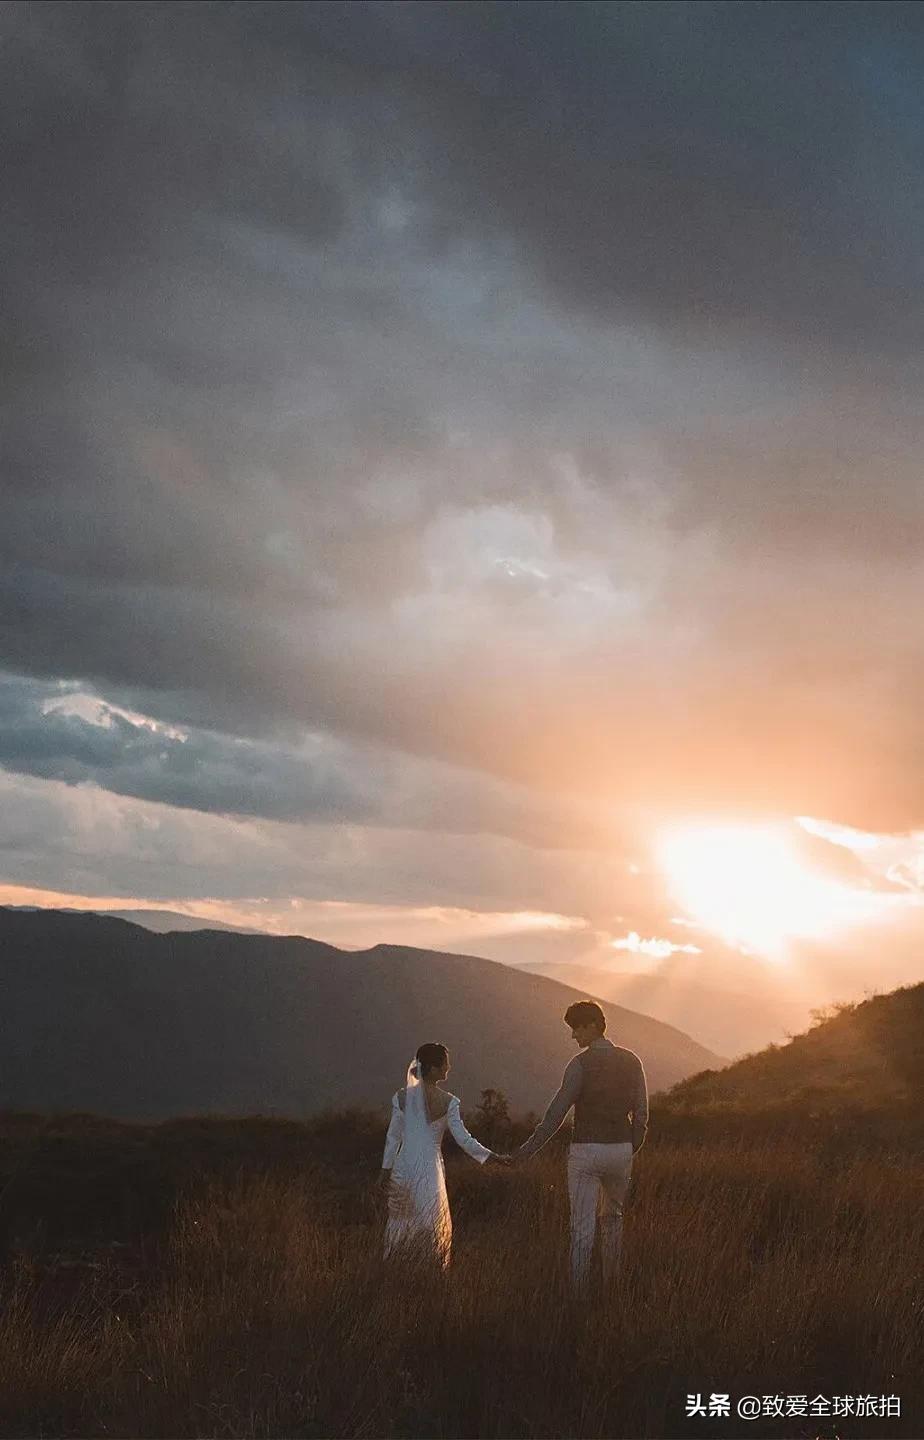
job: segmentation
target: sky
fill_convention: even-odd
[[[357,946],[388,940],[513,959],[579,959],[622,969],[667,965],[744,988],[759,970],[821,999],[920,979],[924,871],[923,412],[924,12],[915,4],[512,3],[78,4],[0,9],[0,138],[4,175],[0,349],[0,902],[170,909]],[[771,832],[814,887],[809,902],[761,844]],[[696,827],[681,863],[669,837]]]

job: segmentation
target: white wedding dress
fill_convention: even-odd
[[[448,1265],[451,1251],[452,1226],[441,1145],[447,1127],[459,1146],[477,1162],[483,1163],[493,1154],[468,1132],[461,1118],[459,1098],[449,1095],[447,1112],[430,1120],[425,1089],[420,1077],[418,1063],[414,1062],[408,1072],[406,1092],[395,1093],[381,1168],[391,1171],[384,1250],[386,1257],[407,1244],[422,1244],[444,1268]]]

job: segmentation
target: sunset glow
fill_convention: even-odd
[[[876,902],[873,896],[813,872],[800,859],[785,829],[771,826],[691,825],[671,829],[661,835],[656,851],[673,894],[694,920],[730,944],[779,960],[785,959],[787,942],[800,938],[824,938],[869,916]]]

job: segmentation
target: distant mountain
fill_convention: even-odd
[[[853,1004],[837,1005],[831,1015],[785,1045],[770,1047],[713,1073],[703,1073],[676,1085],[662,1103],[679,1110],[789,1107],[795,1116],[844,1108],[859,1108],[884,1114],[896,1106],[911,1105],[920,1114],[920,1099],[924,1086],[924,982]]]
[[[100,916],[125,920],[157,933],[181,931],[209,930],[242,934],[261,934],[265,932],[206,918],[163,909],[149,909],[101,910],[91,911],[69,907],[61,907],[54,913],[69,914],[94,914]],[[47,907],[27,906],[11,906],[6,908],[23,913],[48,913]]]
[[[761,993],[750,995],[715,986],[710,986],[667,969],[646,974],[618,972],[571,962],[522,962],[518,968],[556,980],[673,1025],[678,1025],[705,1045],[729,1056],[742,1056],[808,1027],[810,1014],[806,1005],[767,993],[766,986]]]
[[[238,926],[224,922],[167,910],[134,910],[126,909],[92,913],[118,919],[122,919],[157,933],[166,933],[176,931],[195,931],[208,930],[226,933],[247,934],[264,934],[261,930]]]
[[[620,972],[575,962],[553,961],[508,961],[517,969],[558,981],[588,996],[604,999],[683,1030],[698,1042],[724,1057],[736,1057],[751,1053],[808,1027],[811,1012],[807,1004],[780,998],[766,981],[760,982],[753,972],[746,978],[756,985],[751,995],[719,984],[711,985],[687,973],[690,961],[686,956],[684,968],[666,963],[652,973]],[[126,910],[92,912],[129,921],[157,933],[208,929],[241,934],[262,934],[266,932],[167,910]]]
[[[560,1016],[579,992],[494,961],[386,945],[355,953],[304,938],[222,933],[212,930],[159,935],[125,921],[88,913],[26,912],[0,908],[0,1108],[80,1110],[122,1118],[153,1119],[192,1113],[305,1115],[330,1106],[387,1104],[417,1046],[425,1040],[443,1040],[453,1056],[450,1087],[472,1106],[485,1086],[503,1090],[515,1109],[540,1108],[554,1091],[574,1046]],[[604,1002],[611,1037],[641,1055],[653,1090],[662,1089],[695,1072],[724,1063],[716,1055],[671,1026]]]

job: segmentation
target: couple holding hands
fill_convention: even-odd
[[[394,1095],[380,1178],[389,1195],[384,1254],[391,1255],[410,1243],[423,1243],[443,1269],[450,1263],[452,1228],[441,1146],[447,1127],[462,1150],[477,1162],[509,1166],[530,1158],[558,1130],[573,1106],[575,1115],[567,1166],[571,1232],[571,1276],[578,1287],[587,1279],[599,1215],[602,1265],[605,1279],[616,1271],[621,1245],[623,1206],[630,1179],[633,1157],[644,1141],[648,1120],[648,1094],[644,1070],[639,1056],[607,1039],[605,1013],[595,1001],[580,1001],[568,1007],[563,1018],[580,1050],[564,1070],[562,1083],[530,1137],[512,1156],[499,1155],[479,1143],[463,1125],[459,1099],[442,1088],[450,1069],[447,1047],[436,1043],[422,1044],[408,1070],[406,1085]]]

